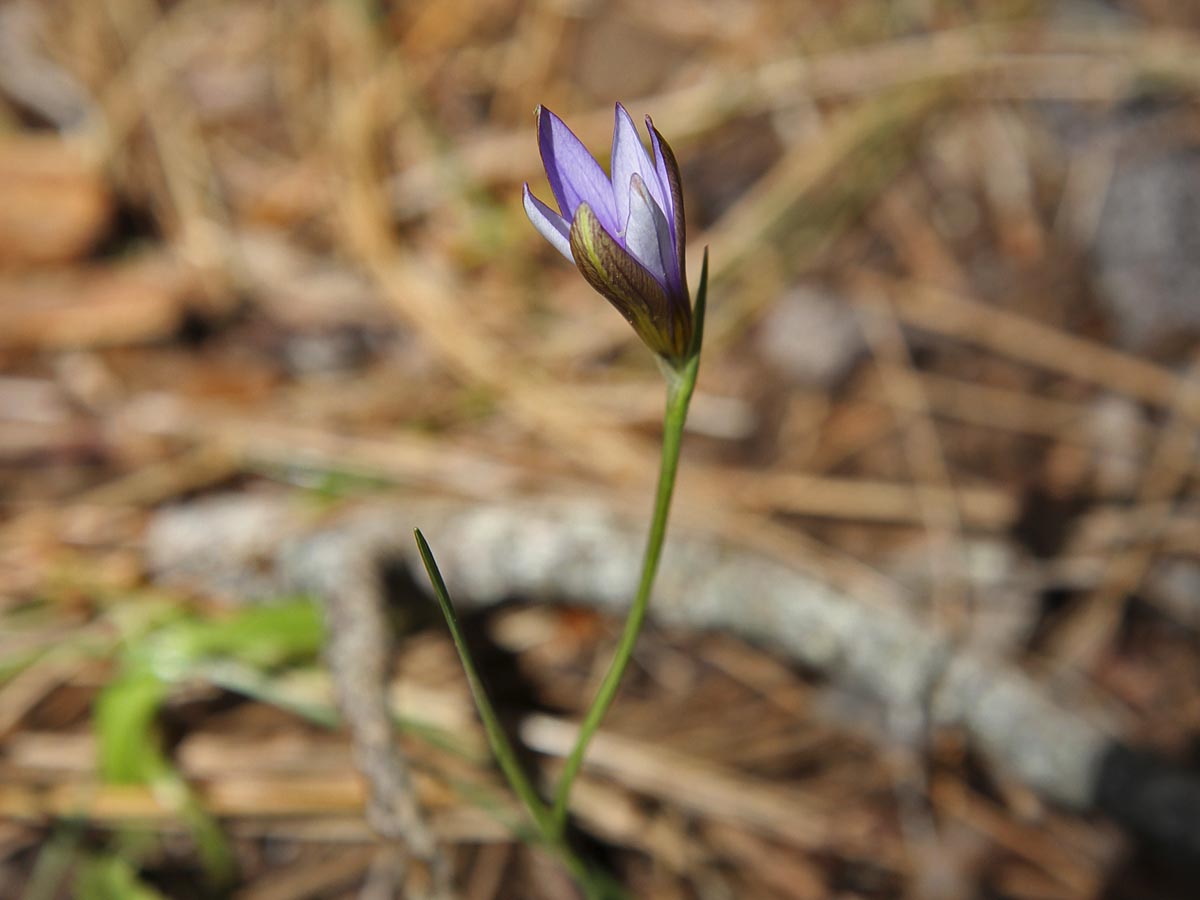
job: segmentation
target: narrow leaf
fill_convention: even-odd
[[[702,346],[705,316],[708,281],[708,247],[705,246],[702,261],[702,267],[693,308],[693,329],[688,354],[689,359],[698,357]]]
[[[468,648],[446,586],[428,543],[419,529],[414,529],[414,535],[423,563],[467,677],[469,685],[495,758],[514,791],[525,805],[544,838],[550,838],[553,833],[549,812],[520,766],[517,756],[502,727]]]

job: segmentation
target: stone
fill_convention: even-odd
[[[758,346],[764,360],[794,382],[811,387],[831,387],[844,377],[867,352],[867,346],[858,324],[856,313],[846,300],[816,286],[798,286],[779,298],[760,323],[758,331]]]

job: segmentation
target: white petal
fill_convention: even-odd
[[[523,203],[527,215],[537,231],[563,255],[570,261],[574,262],[569,241],[570,225],[563,217],[532,195],[526,183],[523,193]]]
[[[670,178],[667,171],[664,155],[661,148],[659,139],[654,129],[651,118],[647,115],[646,122],[651,138],[654,156],[654,168],[655,176],[653,181],[657,183],[662,194],[662,201],[661,206],[674,233],[675,223],[674,196],[672,192]]]
[[[619,102],[616,106],[611,164],[618,226],[627,222],[630,211],[630,194],[626,189],[633,174],[638,174],[646,185],[654,201],[664,210],[667,201],[658,185],[659,180],[652,161],[643,144],[631,117]]]
[[[662,210],[652,198],[646,185],[641,176],[635,173],[630,180],[627,194],[630,211],[624,239],[626,249],[666,288],[670,284],[668,276],[669,264],[673,257],[673,246],[668,223]]]

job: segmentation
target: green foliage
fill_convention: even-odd
[[[134,867],[124,858],[111,855],[88,857],[82,864],[74,882],[74,895],[81,900],[165,900],[164,896],[140,880]]]
[[[323,642],[323,625],[317,605],[308,598],[296,599],[246,609],[226,618],[215,619],[185,618],[165,625],[142,638],[130,649],[134,658],[165,679],[178,679],[204,660],[233,659],[255,668],[267,670],[316,658]]]
[[[117,677],[106,686],[97,699],[93,711],[93,724],[98,743],[100,773],[106,782],[117,784],[146,784],[161,776],[168,767],[162,752],[155,725],[159,710],[168,693],[168,684],[145,670],[131,670]]]
[[[98,743],[100,772],[105,781],[115,784],[143,784],[153,788],[156,796],[169,805],[189,827],[209,877],[218,884],[227,882],[233,873],[232,855],[218,823],[209,815],[166,755],[157,725],[158,714],[169,693],[169,684],[145,668],[132,667],[108,684],[97,699],[94,709],[94,729]]]
[[[159,714],[175,683],[203,675],[205,668],[226,660],[252,674],[317,657],[322,641],[322,622],[313,602],[300,598],[269,606],[251,608],[222,619],[206,619],[176,610],[167,614],[144,607],[115,617],[124,625],[125,641],[116,676],[101,692],[93,709],[93,724],[97,740],[101,776],[111,784],[140,784],[149,786],[188,825],[210,878],[217,884],[228,882],[233,870],[232,855],[218,823],[208,813],[167,756],[158,725]],[[118,884],[124,870],[110,867],[97,869],[93,878],[96,891]]]

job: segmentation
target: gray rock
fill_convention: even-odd
[[[928,606],[937,586],[933,579],[949,574],[961,579],[962,602],[966,605],[967,618],[965,631],[958,638],[973,649],[998,654],[1019,648],[1031,635],[1039,614],[1037,599],[1033,589],[1034,577],[1029,563],[1010,540],[966,536],[943,548],[932,548],[924,541],[907,545],[887,560],[884,569],[906,589],[906,595],[916,608],[911,610],[914,617],[927,619],[934,613]],[[931,553],[938,553],[940,558],[932,560]]]
[[[1192,559],[1168,559],[1156,563],[1147,578],[1147,588],[1151,596],[1171,615],[1180,623],[1192,629],[1200,629],[1200,561]]]
[[[1200,150],[1185,147],[1143,148],[1121,154],[1109,188],[1093,249],[1101,300],[1110,315],[1117,343],[1129,349],[1144,350],[1172,338],[1200,333]],[[1130,145],[1139,139],[1136,130],[1126,139]]]
[[[233,603],[255,602],[279,596],[285,588],[274,565],[280,547],[305,519],[296,503],[286,496],[247,493],[218,495],[164,508],[151,519],[144,536],[144,559],[149,570],[159,583],[212,594]]]
[[[1092,446],[1096,447],[1095,473],[1098,490],[1102,496],[1132,496],[1137,489],[1146,461],[1147,422],[1141,407],[1133,400],[1114,394],[1103,394],[1088,405],[1086,427]]]
[[[846,375],[868,349],[858,324],[855,312],[847,301],[818,287],[800,285],[779,298],[760,323],[758,338],[759,349],[764,359],[792,381],[808,386],[830,387]]]

